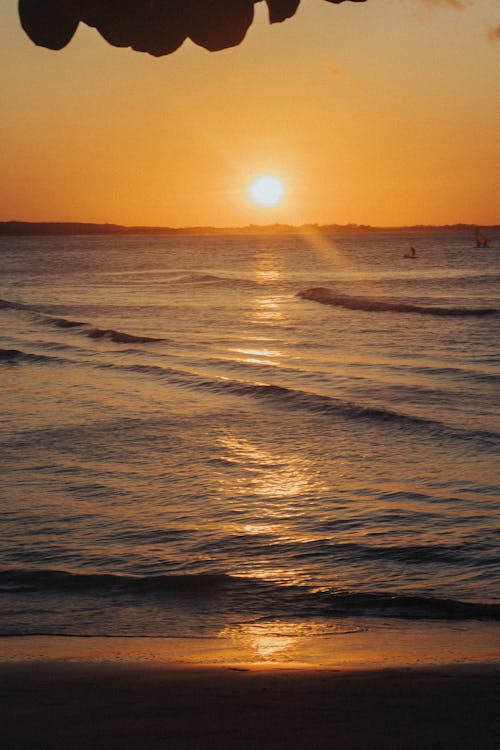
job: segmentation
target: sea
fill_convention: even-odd
[[[224,638],[244,627],[274,627],[277,633],[335,634],[370,622],[443,623],[461,627],[500,621],[499,508],[500,484],[500,234],[491,234],[489,248],[477,249],[469,232],[371,232],[328,235],[312,229],[291,234],[186,234],[0,237],[0,444],[0,636],[118,636]]]

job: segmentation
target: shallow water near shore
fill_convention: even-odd
[[[0,663],[61,662],[108,663],[152,666],[170,668],[211,668],[276,671],[284,669],[298,671],[325,670],[377,670],[436,667],[479,666],[500,670],[499,624],[488,622],[454,625],[448,622],[406,622],[384,618],[357,618],[356,622],[349,621],[330,627],[329,631],[314,623],[275,622],[243,624],[227,627],[215,637],[144,637],[16,636],[0,638]]]
[[[491,249],[475,250],[468,234],[390,234],[340,236],[177,236],[1,238],[0,383],[2,390],[2,524],[0,532],[0,635],[138,636],[231,638],[250,633],[268,637],[339,637],[353,628],[373,630],[441,622],[471,630],[478,621],[493,629],[500,618],[498,549],[499,447],[500,238],[491,238]],[[417,259],[403,258],[410,244],[417,246]]]

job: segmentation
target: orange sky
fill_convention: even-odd
[[[131,225],[200,225],[235,226],[256,223],[363,223],[375,225],[432,224],[467,222],[485,225],[500,222],[500,37],[491,32],[500,26],[499,0],[374,0],[337,6],[318,0],[304,0],[295,18],[269,27],[263,2],[256,6],[256,20],[241,46],[212,54],[189,43],[170,56],[158,59],[107,45],[94,30],[81,25],[71,44],[58,53],[35,47],[20,28],[15,2],[2,3],[0,10],[1,87],[0,220],[116,222]],[[286,195],[280,206],[265,208],[252,205],[246,192],[250,180],[262,173],[274,174],[286,183]]]

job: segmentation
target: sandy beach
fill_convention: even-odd
[[[221,668],[181,668],[175,665],[157,665],[40,662],[3,664],[0,669],[2,682],[2,731],[4,748],[175,748],[180,750],[218,748],[328,748],[340,750],[424,750],[497,750],[500,739],[500,719],[498,713],[500,670],[484,667],[383,670],[385,671],[276,670]]]
[[[386,662],[393,666],[362,668],[358,659],[349,656],[348,641],[338,667],[281,660],[237,661],[235,652],[210,651],[212,640],[193,652],[191,639],[176,645],[178,662],[167,644],[161,652],[156,639],[2,638],[2,660],[0,667],[3,747],[14,750],[33,748],[174,748],[178,750],[224,748],[334,748],[340,750],[496,750],[500,743],[500,717],[498,711],[500,665],[494,662],[417,665],[415,655],[399,656],[400,664],[386,653]],[[383,664],[382,651],[372,663]],[[249,657],[242,649],[240,657]]]

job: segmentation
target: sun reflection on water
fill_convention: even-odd
[[[257,297],[254,301],[254,307],[251,313],[251,317],[252,321],[269,325],[283,325],[284,316],[282,306],[283,297],[276,295],[274,296]]]
[[[295,632],[292,625],[279,623],[270,623],[266,624],[256,624],[228,625],[219,633],[219,637],[232,640],[240,651],[247,652],[252,656],[260,661],[282,661],[291,660],[291,650],[300,634],[299,628]]]
[[[254,536],[256,544],[265,546],[265,550],[257,559],[250,556],[239,562],[238,575],[263,580],[279,582],[283,585],[296,585],[307,580],[308,576],[305,569],[290,564],[285,567],[277,551],[281,545],[294,546],[316,542],[318,533],[301,528],[300,521],[311,503],[317,502],[327,492],[310,460],[302,455],[283,450],[284,442],[279,443],[281,450],[262,445],[228,431],[218,437],[219,445],[224,448],[223,463],[219,471],[219,480],[224,497],[232,497],[231,510],[223,529],[227,536],[237,538],[242,535]],[[241,515],[241,521],[235,520],[235,514]]]
[[[251,363],[269,365],[274,366],[276,363],[273,358],[280,358],[284,356],[283,352],[277,349],[261,348],[233,348],[228,350],[240,355],[244,355],[246,356],[236,357],[237,361],[244,363]]]
[[[305,644],[315,639],[330,636],[357,632],[361,629],[349,624],[343,624],[308,621],[306,622],[273,620],[265,622],[244,623],[235,625],[228,625],[218,634],[219,638],[227,639],[233,642],[241,656],[261,662],[293,662],[299,655]]]
[[[267,534],[271,534],[275,532],[279,527],[273,524],[247,524],[243,526],[243,531],[247,534],[253,535]]]
[[[272,327],[275,326],[282,326],[284,322],[283,305],[283,295],[277,294],[265,294],[267,295],[255,297],[253,308],[249,314],[250,320],[255,323]],[[277,285],[283,278],[283,270],[279,256],[274,253],[269,253],[256,258],[255,279],[259,285],[265,285],[270,284]]]
[[[265,258],[265,260],[259,264],[256,270],[256,274],[259,282],[264,283],[279,281],[282,276],[282,270],[275,255],[270,255]]]
[[[252,494],[269,498],[293,498],[313,489],[318,490],[317,483],[313,480],[308,462],[304,458],[291,454],[278,454],[262,448],[258,447],[250,441],[240,437],[234,437],[230,432],[219,437],[220,444],[231,453],[228,459],[232,464],[238,464],[242,472],[240,476],[233,479],[238,484],[244,483],[246,492],[251,489]]]

